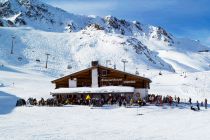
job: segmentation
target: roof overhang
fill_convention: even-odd
[[[133,77],[135,77],[148,81],[149,83],[153,82],[148,78],[136,75],[122,71],[115,69],[114,69],[107,67],[99,65],[98,66],[94,66],[80,71],[76,72],[66,76],[56,79],[50,82],[55,83],[61,81],[65,79],[67,79],[71,77],[72,76],[74,76],[86,71],[88,71],[94,68],[99,67],[97,68],[102,68],[110,70],[124,74],[129,75]]]

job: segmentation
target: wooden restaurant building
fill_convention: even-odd
[[[95,98],[100,98],[102,95],[105,99],[111,96],[125,96],[128,101],[131,97],[132,98],[136,101],[139,97],[143,98],[147,97],[148,93],[148,90],[150,87],[151,80],[147,78],[132,74],[114,69],[103,66],[98,64],[98,61],[93,61],[91,67],[71,74],[58,79],[57,79],[51,82],[55,84],[55,88],[51,93],[51,95],[56,97],[59,98],[62,96],[62,98],[67,98],[70,96],[83,97],[88,95]]]

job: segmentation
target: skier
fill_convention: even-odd
[[[207,104],[208,106],[207,100],[206,98],[205,101],[205,109],[207,109]]]
[[[199,102],[197,100],[197,109],[200,110]]]

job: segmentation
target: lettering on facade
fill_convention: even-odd
[[[135,81],[123,81],[124,84],[135,84],[137,82]]]
[[[124,79],[119,79],[113,78],[115,79],[101,79],[101,81],[109,82],[110,81],[122,81]]]
[[[115,78],[111,79],[101,79],[102,82],[116,82],[114,81],[118,82],[116,81],[123,81],[123,82],[125,84],[135,84],[137,82],[133,80],[128,81],[130,80],[127,80],[125,81],[124,82],[122,78],[120,79]]]

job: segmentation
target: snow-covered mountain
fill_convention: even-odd
[[[132,22],[124,20],[111,16],[107,16],[103,18],[95,16],[85,16],[72,14],[58,8],[53,7],[37,0],[0,0],[0,30],[0,51],[0,62],[13,65],[26,67],[30,69],[40,70],[58,75],[58,73],[69,73],[70,69],[74,71],[88,66],[92,60],[98,60],[105,65],[106,60],[112,60],[111,68],[115,63],[118,69],[122,69],[121,59],[127,59],[129,63],[127,64],[130,69],[127,70],[134,73],[137,67],[140,71],[144,71],[148,69],[159,69],[173,72],[188,71],[192,72],[197,71],[209,70],[210,58],[209,48],[200,44],[200,42],[187,39],[180,39],[175,37],[162,28],[149,25],[145,25],[135,21]],[[43,69],[46,57],[46,53],[50,53],[50,61],[48,70]],[[14,36],[14,54],[10,55],[12,36]]]

